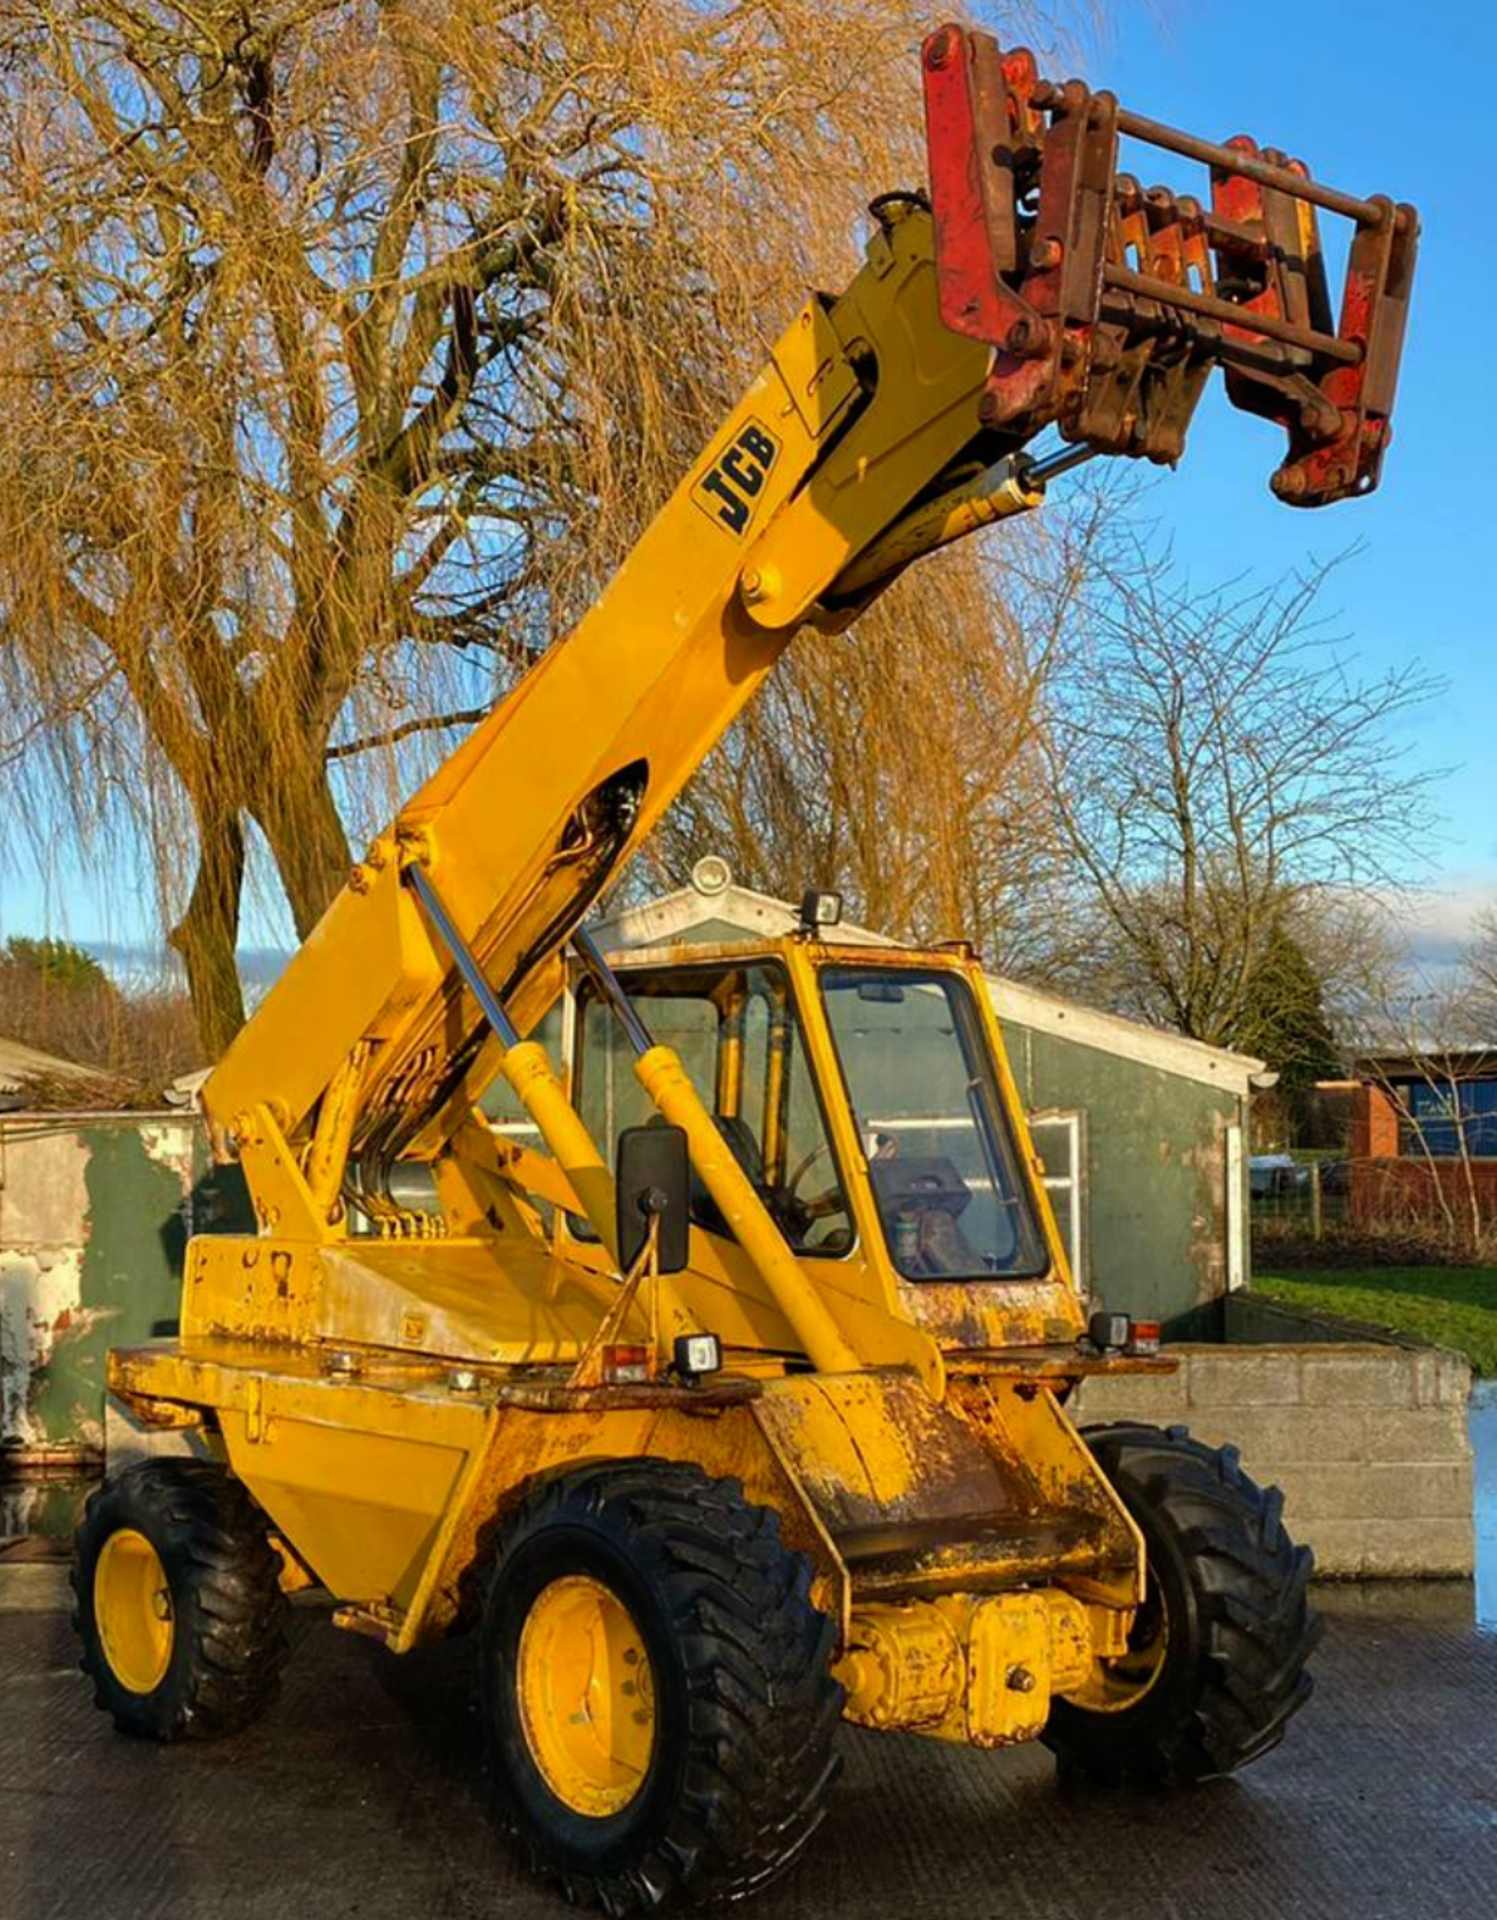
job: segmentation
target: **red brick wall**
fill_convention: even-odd
[[[1348,1142],[1352,1160],[1391,1158],[1399,1155],[1399,1121],[1396,1106],[1386,1091],[1379,1087],[1364,1084],[1359,1090],[1353,1105]]]
[[[1497,1160],[1472,1160],[1468,1171],[1457,1158],[1429,1161],[1417,1153],[1401,1155],[1399,1113],[1393,1098],[1379,1086],[1363,1085],[1354,1099],[1348,1136],[1350,1160],[1349,1210],[1352,1220],[1362,1226],[1445,1222],[1448,1208],[1464,1230],[1468,1228],[1473,1189],[1484,1222],[1497,1221]]]

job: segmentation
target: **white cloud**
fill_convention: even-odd
[[[1497,909],[1497,867],[1453,872],[1440,885],[1418,891],[1397,902],[1393,910],[1395,921],[1408,940],[1412,957],[1423,968],[1437,972],[1455,965],[1474,936],[1477,918]]]

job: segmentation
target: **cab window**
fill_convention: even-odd
[[[795,1252],[826,1257],[848,1253],[854,1241],[851,1215],[831,1150],[785,973],[775,964],[692,966],[655,973],[623,973],[621,979],[654,1041],[674,1048],[734,1155]],[[626,1127],[647,1124],[658,1116],[634,1075],[632,1050],[606,1005],[584,984],[579,993],[575,1102],[594,1139],[607,1151]],[[693,1175],[693,1223],[725,1238],[732,1233],[706,1189]],[[572,1232],[590,1238],[586,1224],[571,1217]]]

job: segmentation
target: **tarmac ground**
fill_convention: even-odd
[[[990,1920],[1467,1920],[1497,1912],[1497,1635],[1476,1628],[1468,1585],[1324,1589],[1328,1628],[1317,1659],[1317,1692],[1279,1749],[1237,1778],[1172,1798],[1061,1786],[1049,1755],[1035,1746],[985,1755],[931,1741],[844,1731],[845,1769],[825,1825],[797,1870],[757,1904],[769,1920],[892,1920],[946,1914]],[[279,1700],[256,1728],[219,1745],[156,1747],[116,1735],[77,1671],[62,1567],[0,1562],[0,1913],[8,1920],[553,1920],[566,1909],[527,1876],[490,1816],[479,1725],[470,1708],[472,1645],[464,1641],[400,1659],[309,1614]]]

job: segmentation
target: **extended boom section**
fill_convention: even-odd
[[[437,872],[458,928],[523,1034],[560,991],[559,957],[570,933],[758,688],[802,624],[846,625],[916,558],[1043,500],[1045,476],[1095,452],[1174,462],[1212,366],[1221,365],[1232,401],[1283,426],[1289,451],[1272,484],[1284,501],[1315,506],[1372,488],[1385,453],[1419,227],[1412,208],[1326,188],[1285,155],[1242,138],[1218,146],[1124,112],[1110,94],[1042,81],[1027,50],[1004,51],[984,33],[945,26],[923,48],[931,191],[878,199],[865,267],[843,295],[812,298],[780,339],[758,378],[592,610],[406,806],[209,1082],[204,1099],[221,1136],[266,1159],[302,1158],[332,1099],[343,1117],[334,1138],[376,1213],[393,1163],[440,1154],[497,1070],[501,1047],[400,876],[414,862]],[[1124,135],[1207,166],[1209,200],[1150,187],[1117,170]],[[1332,315],[1317,209],[1354,225],[1339,316]],[[1051,427],[1073,445],[1059,460],[1034,461],[1025,449]],[[320,1195],[338,1171],[320,1150]]]

